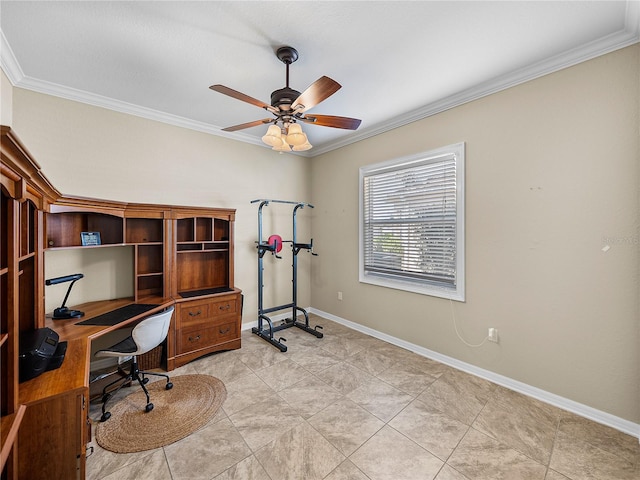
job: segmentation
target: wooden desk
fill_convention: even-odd
[[[85,465],[86,445],[90,440],[88,412],[89,371],[92,339],[136,322],[174,304],[174,300],[170,298],[151,297],[140,303],[158,304],[158,307],[111,326],[77,325],[77,323],[130,304],[135,303],[132,298],[87,303],[72,307],[86,313],[81,319],[58,320],[46,319],[45,325],[58,333],[61,341],[68,341],[65,358],[61,367],[20,384],[19,403],[27,407],[19,432],[19,479],[41,478],[41,472],[47,472],[47,478],[64,479],[85,478]]]
[[[142,304],[151,304],[158,305],[157,307],[119,323],[115,325],[104,326],[96,325],[78,325],[78,323],[117,309],[124,306],[136,303],[133,298],[127,298],[90,302],[71,307],[72,309],[82,311],[85,315],[80,318],[60,320],[53,320],[50,315],[46,315],[45,326],[57,332],[60,337],[60,341],[79,339],[88,339],[90,340],[138,321],[140,319],[158,312],[174,304],[173,298],[153,297],[146,297],[146,299],[136,302]]]
[[[0,336],[0,467],[2,480],[43,478],[62,479],[84,478],[84,437],[87,433],[85,408],[91,339],[141,319],[135,317],[117,326],[77,326],[77,320],[55,321],[45,318],[44,306],[45,270],[45,251],[107,249],[111,247],[125,247],[133,251],[133,299],[93,303],[75,306],[86,312],[84,320],[132,302],[160,304],[162,308],[176,302],[176,311],[167,340],[167,369],[172,369],[219,350],[241,348],[241,291],[234,287],[234,209],[134,203],[64,196],[51,184],[25,146],[8,126],[0,126],[0,297],[2,301]],[[66,358],[61,368],[19,384],[19,348],[21,335],[44,326],[52,327],[68,345]],[[82,246],[82,231],[100,231],[102,244],[98,246]]]

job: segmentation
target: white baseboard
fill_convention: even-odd
[[[554,394],[490,371],[439,353],[397,338],[323,311],[313,308],[307,308],[308,312],[330,320],[355,330],[411,351],[422,356],[432,359],[452,367],[490,381],[494,383],[578,415],[615,429],[640,439],[640,424],[635,423]]]
[[[323,311],[309,307],[307,312],[323,317],[352,329],[406,349],[420,355],[437,361],[457,369],[485,379],[502,386],[596,422],[610,427],[640,439],[640,424],[635,423],[571,400],[543,390],[510,378],[439,353],[361,325]],[[274,323],[287,318],[288,313],[270,317]],[[242,330],[248,330],[257,325],[257,320],[255,323],[243,324]]]
[[[290,312],[280,314],[271,316],[268,316],[274,324],[284,320],[291,317]],[[241,329],[242,331],[249,330],[253,328],[258,326],[258,321],[256,320],[255,322],[243,323]],[[304,309],[310,314],[309,307]],[[268,326],[268,322],[264,322],[263,326]]]

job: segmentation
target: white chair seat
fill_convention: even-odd
[[[94,356],[99,357],[117,357],[121,359],[125,357],[133,357],[130,371],[125,378],[118,379],[104,387],[103,391],[102,422],[106,421],[111,415],[106,409],[107,401],[126,384],[134,380],[138,381],[147,398],[146,413],[154,409],[145,385],[148,381],[145,375],[154,375],[166,378],[166,390],[173,387],[168,375],[152,372],[147,372],[139,370],[136,356],[146,353],[161,344],[166,339],[174,309],[173,305],[164,311],[144,319],[135,326],[129,337],[105,349],[99,350]],[[121,382],[117,389],[112,393],[107,393],[107,389],[119,382]]]

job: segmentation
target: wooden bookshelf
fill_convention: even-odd
[[[169,370],[214,351],[240,348],[242,292],[234,287],[234,209],[138,204],[61,195],[48,181],[31,155],[9,127],[1,126],[0,201],[0,323],[0,411],[2,479],[15,480],[22,478],[84,478],[86,445],[89,432],[87,425],[90,343],[92,339],[118,327],[77,327],[71,322],[46,320],[44,309],[44,253],[48,250],[91,249],[127,246],[133,249],[134,298],[102,301],[82,309],[97,315],[131,302],[157,304],[158,310],[176,303],[176,311],[167,337],[166,366]],[[45,326],[58,332],[61,340],[68,341],[67,355],[61,367],[20,384],[18,372],[20,335]],[[83,245],[82,232],[100,233],[100,244]]]

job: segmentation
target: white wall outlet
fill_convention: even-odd
[[[339,301],[342,301],[343,299],[343,292],[339,291],[337,293],[337,297]]]
[[[489,328],[488,331],[488,340],[493,342],[498,343],[499,339],[498,334],[498,329],[496,328]]]

